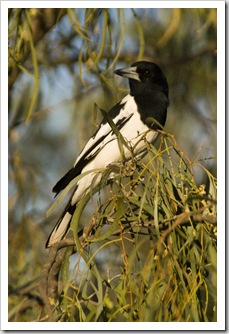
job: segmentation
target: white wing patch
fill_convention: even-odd
[[[127,102],[117,117],[116,116],[113,120],[115,124],[125,116],[128,120],[120,130],[120,132],[130,148],[132,148],[133,152],[125,146],[123,146],[123,152],[126,159],[130,158],[132,154],[137,155],[143,152],[146,146],[144,138],[148,141],[151,142],[157,137],[158,133],[154,131],[147,131],[150,129],[141,121],[139,112],[137,111],[134,99],[129,95],[125,98]],[[121,155],[119,143],[117,138],[108,123],[102,125],[94,138],[92,136],[87,146],[87,150],[94,146],[94,140],[98,139],[102,136],[106,135],[105,139],[91,151],[90,152],[89,157],[98,150],[94,159],[89,160],[82,170],[82,173],[96,169],[103,169],[113,163],[120,161]],[[94,180],[95,174],[93,172],[88,174],[78,182],[76,190],[71,201],[71,205],[75,205],[79,201],[82,196],[88,192],[93,182],[94,187],[100,183],[102,173],[97,173],[96,181]],[[83,150],[81,157],[82,157],[85,150]],[[76,162],[78,161],[79,157]]]
[[[88,157],[94,154],[97,150],[101,150],[101,148],[105,146],[111,140],[116,138],[116,137],[111,128],[108,122],[104,123],[101,123],[99,128],[96,132],[96,135],[93,135],[89,140],[84,148],[76,160],[74,164],[74,168],[80,160],[86,153],[88,151],[90,152],[89,153]],[[123,119],[128,118],[135,112],[136,112],[136,106],[134,100],[134,98],[129,94],[123,98],[120,102],[120,105],[124,104],[124,106],[120,111],[118,115],[112,121],[116,124]],[[104,141],[103,139],[98,145],[97,144],[93,150],[91,150],[94,145],[103,137],[104,137]],[[112,132],[112,136],[110,135]],[[132,109],[131,107],[132,104]]]

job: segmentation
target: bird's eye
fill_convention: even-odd
[[[150,71],[146,69],[145,68],[144,72],[143,72],[145,77],[149,77],[150,75]]]

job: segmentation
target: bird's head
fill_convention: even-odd
[[[116,70],[114,73],[120,76],[125,77],[129,79],[130,89],[130,94],[134,96],[141,94],[151,94],[156,91],[163,92],[168,98],[168,83],[166,78],[163,72],[160,67],[156,64],[151,62],[143,61],[134,62],[130,67]]]

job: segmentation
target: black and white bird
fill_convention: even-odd
[[[152,144],[158,135],[157,129],[162,129],[165,124],[169,102],[168,92],[169,90],[167,80],[160,67],[154,63],[143,61],[133,63],[129,68],[116,70],[115,74],[129,79],[130,93],[111,109],[108,114],[113,123],[127,143],[120,150],[120,142],[116,135],[111,123],[106,116],[103,120],[97,130],[92,136],[76,160],[74,165],[57,183],[52,190],[58,195],[74,178],[83,173],[96,169],[104,169],[110,164],[119,162],[124,157],[127,159],[133,156],[141,157],[146,149],[145,139]],[[95,176],[95,172],[91,171],[79,180],[69,202],[60,218],[56,224],[49,237],[46,244],[47,249],[64,238],[70,227],[72,217],[78,203],[85,194],[89,193],[92,183],[94,187],[98,185],[101,180],[102,172],[97,172],[96,182],[93,180]]]

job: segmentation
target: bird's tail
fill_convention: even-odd
[[[48,248],[52,246],[56,243],[60,241],[64,238],[68,231],[70,227],[71,219],[75,210],[76,206],[77,203],[73,205],[71,204],[71,200],[70,200],[63,213],[61,217],[56,224],[51,233],[46,243],[45,247]]]

